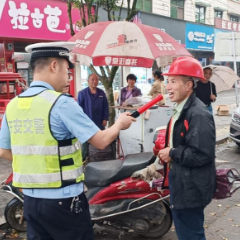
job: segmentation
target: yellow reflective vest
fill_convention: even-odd
[[[83,168],[82,164],[81,145],[79,141],[75,138],[74,139],[56,140],[52,134],[50,127],[50,113],[53,106],[61,95],[62,94],[51,90],[46,90],[35,96],[22,97],[20,96],[13,99],[8,105],[6,111],[6,117],[10,132],[11,138],[11,147],[13,158],[13,186],[23,188],[57,188],[67,186],[84,180]]]

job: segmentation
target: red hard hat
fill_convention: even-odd
[[[161,74],[164,75],[176,75],[181,76],[179,75],[194,77],[203,80],[205,80],[204,76],[203,69],[199,61],[191,57],[180,57],[176,59],[171,65],[168,73]]]

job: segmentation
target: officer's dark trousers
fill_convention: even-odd
[[[27,239],[30,240],[94,240],[94,235],[89,210],[88,202],[83,192],[82,194],[79,195],[79,199],[82,204],[82,212],[78,213],[73,213],[70,208],[72,202],[72,198],[62,199],[47,199],[33,198],[28,196],[24,196],[24,216],[27,221]]]
[[[203,224],[204,226],[204,208],[200,207],[201,208],[192,208],[182,209],[178,210],[173,208],[172,211],[173,218],[176,231],[179,240],[206,240],[204,229]],[[171,172],[170,170],[169,177],[169,182],[170,192],[171,193],[172,189],[171,180]],[[171,204],[172,206],[172,203],[171,194],[170,193],[170,197]]]

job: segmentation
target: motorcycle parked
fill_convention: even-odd
[[[126,156],[124,160],[113,160],[97,162],[90,162],[85,169],[85,184],[89,190],[86,193],[89,203],[91,216],[93,223],[103,227],[136,233],[146,237],[159,238],[168,232],[172,224],[172,217],[169,202],[169,191],[160,189],[162,179],[158,179],[152,182],[152,185],[144,181],[135,179],[130,177],[134,172],[142,169],[153,163],[157,159],[150,151],[144,153],[130,154]],[[20,231],[26,231],[26,223],[23,217],[23,194],[11,185],[12,174],[5,183],[3,189],[16,197],[7,204],[4,215],[10,226]],[[155,139],[159,144],[159,137],[158,137],[160,130],[155,135]],[[155,152],[157,147],[155,146]]]
[[[1,189],[15,197],[6,205],[4,212],[4,215],[7,223],[13,228],[19,231],[26,231],[26,221],[24,220],[23,213],[23,198],[24,196],[21,189],[13,187],[12,184],[12,180],[13,174],[11,173],[9,177],[4,181],[1,184]]]

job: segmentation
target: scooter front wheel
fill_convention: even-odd
[[[164,203],[166,210],[166,214],[163,219],[161,223],[157,224],[157,223],[150,224],[150,227],[147,233],[141,233],[142,236],[150,238],[157,238],[161,237],[167,233],[171,227],[172,225],[172,214],[170,208],[165,204]]]
[[[19,200],[17,198],[13,198],[7,205],[5,208],[4,213],[4,214],[6,221],[12,228],[17,230],[23,232],[27,231],[27,224],[23,217],[23,203]]]

